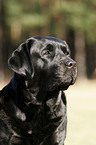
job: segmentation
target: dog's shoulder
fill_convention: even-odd
[[[5,94],[4,95],[5,92],[4,87],[1,91],[0,89],[0,145],[2,144],[3,145],[7,145],[10,137],[11,136],[11,132],[9,131],[9,127],[7,121],[7,116],[4,110],[4,107],[3,106]]]
[[[1,118],[4,119],[2,118],[6,115],[3,114],[5,114],[4,107],[4,101],[6,97],[7,91],[6,90],[6,86],[1,90],[0,91],[0,120]],[[3,116],[3,117],[2,117],[2,116]]]
[[[0,90],[0,99],[2,96],[2,90]]]
[[[12,99],[13,92],[10,86],[10,82],[9,84],[5,86],[1,91],[0,89],[0,111],[1,113],[3,109],[4,112],[7,112],[5,111],[6,109],[5,108],[7,107],[7,110],[11,110],[9,109],[11,105],[12,106],[11,104],[13,103],[10,103],[11,97]],[[8,104],[10,104],[9,108],[8,106],[7,103]],[[2,113],[0,115],[1,116]]]
[[[4,95],[3,94],[3,90],[4,89],[0,90],[0,111],[2,108],[3,101]]]

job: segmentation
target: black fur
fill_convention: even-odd
[[[66,42],[52,37],[34,37],[29,39],[24,43],[19,46],[13,53],[8,62],[10,68],[15,72],[13,77],[9,84],[3,88],[0,92],[0,145],[58,145],[63,145],[66,135],[67,120],[66,105],[66,98],[63,90],[66,90],[70,85],[74,84],[76,77],[77,73],[76,68],[76,62],[70,58],[70,51]]]

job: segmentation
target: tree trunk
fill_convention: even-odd
[[[4,0],[0,0],[0,81],[1,83],[4,79],[4,74],[3,61],[3,14],[2,1]]]
[[[82,31],[75,31],[75,45],[76,59],[78,70],[78,78],[81,79],[86,79],[87,78],[86,75],[87,77],[86,72],[86,57],[85,48],[85,44],[84,35]]]

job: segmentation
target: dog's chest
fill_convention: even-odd
[[[14,105],[14,111],[12,110],[13,113],[11,113],[11,110],[5,114],[9,114],[6,116],[7,120],[6,120],[9,125],[10,123],[10,130],[13,130],[14,133],[14,131],[21,136],[27,136],[31,135],[42,134],[42,132],[46,132],[46,130],[50,129],[52,125],[54,131],[54,127],[55,129],[57,125],[58,126],[61,121],[64,114],[62,114],[60,113],[62,109],[64,110],[64,108],[63,108],[61,103],[57,106],[53,107],[47,103],[47,104],[40,105],[40,107],[38,104],[38,106],[30,104],[27,108],[25,106],[25,111],[21,111],[21,109],[20,109]]]
[[[13,109],[11,114],[11,110],[9,111],[10,110],[3,111],[3,118],[6,118],[6,124],[10,124],[9,128],[14,131],[18,134],[21,135],[25,135],[32,134],[33,132],[35,133],[43,127],[43,119],[44,121],[43,114],[44,116],[43,111],[43,109],[42,109],[38,107],[38,108],[36,107],[35,109],[35,106],[33,110],[32,108],[34,107],[27,107],[29,108],[25,111],[26,112],[22,111],[14,105],[14,112]]]

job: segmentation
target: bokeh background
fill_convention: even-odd
[[[69,45],[71,52],[72,58],[76,60],[78,68],[78,74],[77,81],[74,86],[70,87],[66,92],[68,105],[68,128],[66,141],[66,145],[96,145],[95,138],[96,140],[96,0],[0,0],[0,89],[7,83],[8,83],[14,73],[8,69],[7,61],[13,51],[23,42],[29,37],[38,36],[51,36],[59,38],[63,40],[66,40]]]

